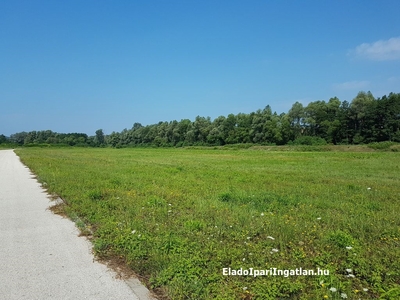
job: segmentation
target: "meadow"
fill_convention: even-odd
[[[171,299],[400,299],[400,153],[375,151],[365,152],[307,151],[267,151],[263,149],[197,149],[193,148],[167,149],[53,148],[33,148],[16,149],[17,153],[51,195],[59,195],[66,204],[59,208],[77,223],[83,234],[91,238],[96,255],[102,259],[117,259],[128,266],[162,298]],[[268,270],[272,268],[291,270],[298,268],[329,270],[329,275],[323,274],[312,276],[231,276],[223,274],[223,268]]]

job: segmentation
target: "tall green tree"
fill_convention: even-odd
[[[208,144],[213,145],[223,145],[227,142],[225,142],[224,125],[226,119],[225,116],[220,116],[216,118],[215,118],[212,123],[211,125],[211,129],[207,137],[207,140]]]
[[[11,135],[10,137],[10,141],[13,143],[20,145],[23,145],[26,137],[27,137],[28,133],[24,131],[22,132],[16,133]]]
[[[7,139],[5,135],[1,134],[0,137],[0,144],[8,142],[7,141]]]
[[[294,139],[297,138],[303,134],[305,113],[304,108],[302,104],[298,102],[295,102],[292,106],[287,115],[287,117],[291,125],[293,131]]]
[[[95,136],[95,142],[96,146],[101,146],[105,144],[105,137],[102,129],[98,129],[97,131],[96,129]]]
[[[384,95],[381,99],[377,99],[374,106],[368,112],[370,113],[366,117],[365,127],[372,129],[366,133],[368,133],[368,141],[399,141],[400,135],[400,94],[396,94],[390,93],[388,97]]]
[[[252,117],[251,114],[240,113],[235,116],[236,120],[236,139],[238,143],[249,143],[251,142],[250,131],[252,121]]]
[[[350,104],[350,117],[352,125],[352,143],[358,144],[364,142],[365,138],[363,132],[365,129],[366,118],[367,114],[371,111],[371,106],[373,106],[375,99],[370,91],[366,92],[360,91]]]

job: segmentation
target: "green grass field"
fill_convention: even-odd
[[[155,290],[173,299],[343,299],[400,299],[400,152],[310,152],[288,151],[192,149],[152,149],[24,148],[16,151],[24,163],[28,165],[48,191],[61,196],[67,204],[64,211],[79,224],[84,233],[93,235],[94,252],[101,258],[116,257],[123,260]],[[223,268],[242,269],[329,269],[329,275],[305,276],[223,276]]]

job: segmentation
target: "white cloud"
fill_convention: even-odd
[[[354,55],[358,57],[364,58],[377,61],[394,60],[400,60],[400,37],[394,37],[396,38],[391,38],[387,40],[380,40],[373,43],[364,43],[358,46],[353,50],[349,52],[350,55]]]
[[[348,81],[346,82],[341,83],[337,84],[334,84],[334,89],[337,90],[361,90],[367,88],[370,84],[370,82],[368,81]]]

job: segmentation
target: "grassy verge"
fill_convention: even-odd
[[[92,149],[80,148],[50,149],[26,148],[16,152],[50,192],[60,195],[67,203],[66,212],[83,223],[93,236],[94,250],[99,257],[119,257],[152,286],[171,299],[340,299],[346,295],[350,299],[372,299],[379,296],[385,299],[397,299],[400,294],[400,220],[398,216],[400,188],[400,154],[390,152],[311,152],[235,150],[173,149]],[[223,268],[241,269],[329,269],[329,275],[305,276],[223,276]]]
[[[5,144],[0,144],[0,150],[13,149],[19,146],[16,145],[14,144],[10,144],[6,143],[8,144],[3,143]]]

